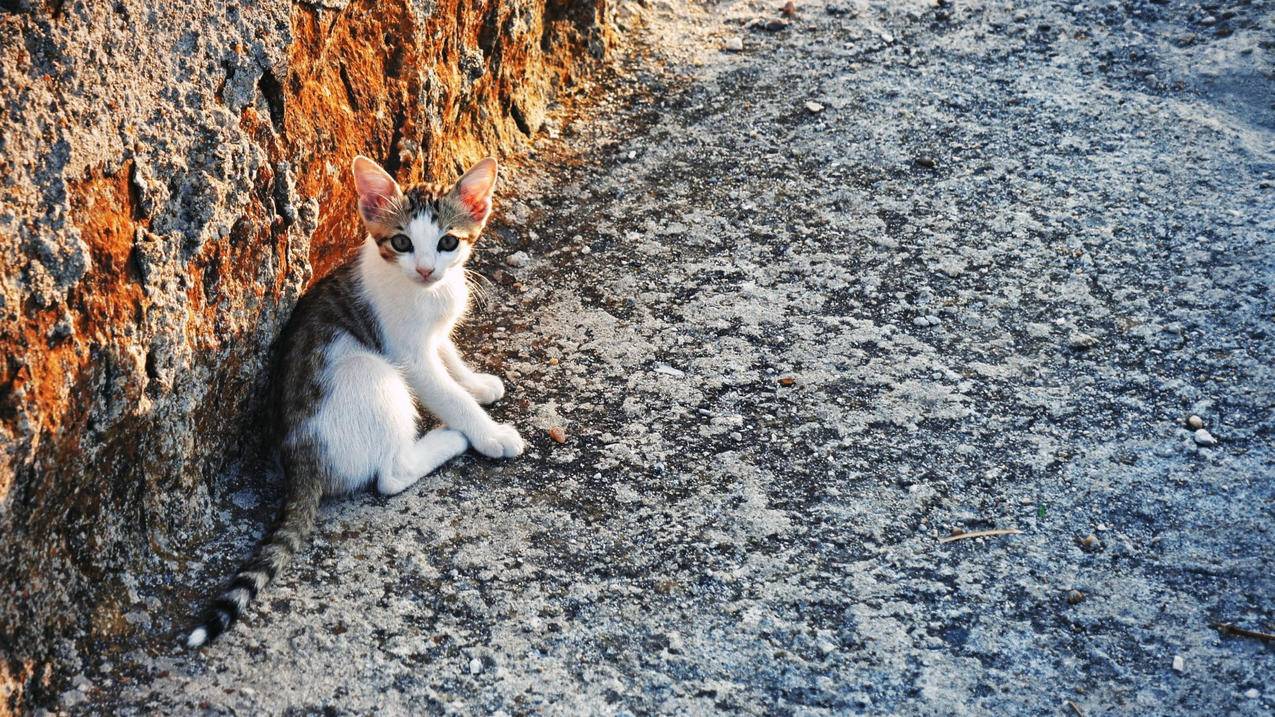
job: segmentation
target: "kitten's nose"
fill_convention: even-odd
[[[421,267],[417,267],[416,270],[417,272],[423,280],[429,280],[433,272],[432,269]]]

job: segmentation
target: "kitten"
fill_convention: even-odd
[[[449,334],[467,309],[468,292],[464,266],[490,214],[498,164],[490,158],[477,162],[453,186],[421,185],[405,191],[374,161],[358,155],[352,165],[359,212],[368,234],[358,254],[312,287],[298,303],[280,339],[274,389],[281,462],[288,486],[277,527],[265,538],[255,557],[235,576],[227,590],[212,603],[186,641],[193,648],[215,639],[235,621],[254,597],[286,566],[313,528],[321,496],[353,492],[374,481],[381,494],[397,494],[470,446],[488,457],[515,457],[524,451],[524,442],[513,426],[497,423],[479,406],[501,399],[505,387],[497,376],[473,372],[464,362]],[[446,425],[418,436],[417,401]]]

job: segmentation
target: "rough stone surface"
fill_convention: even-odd
[[[1268,631],[1274,626],[1275,399],[1275,112],[1270,105],[1272,10],[1260,3],[1225,3],[1205,12],[1186,2],[800,2],[789,25],[767,33],[779,2],[673,3],[621,4],[620,18],[642,17],[662,57],[633,56],[609,100],[537,145],[534,164],[501,190],[500,215],[477,266],[493,283],[461,342],[482,366],[510,379],[498,416],[521,425],[533,448],[512,463],[465,457],[393,500],[370,496],[327,504],[314,543],[227,639],[196,655],[177,649],[174,632],[251,547],[274,505],[270,474],[254,464],[218,483],[219,538],[145,582],[121,609],[144,637],[88,657],[60,697],[66,710],[85,713],[284,712],[479,714],[1067,714],[1069,701],[1087,714],[1269,714],[1275,673],[1268,644],[1215,631],[1215,621]],[[1181,417],[1194,413],[1225,441],[1197,447]],[[1022,530],[1021,534],[938,543],[955,530]],[[524,269],[503,264],[517,250],[537,258]],[[1068,345],[1077,332],[1101,339],[1081,352]],[[734,36],[748,36],[743,53],[719,51]]]
[[[358,242],[346,167],[356,152],[372,155],[403,180],[452,177],[460,163],[517,150],[536,132],[551,101],[611,40],[606,0],[427,0],[379,2],[81,2],[0,2],[0,367],[0,702],[16,705],[22,694],[51,685],[48,663],[73,657],[72,641],[107,639],[136,630],[128,621],[137,576],[169,571],[214,529],[219,478],[250,441],[269,346],[303,286],[332,267]]]

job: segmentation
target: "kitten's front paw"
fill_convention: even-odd
[[[489,428],[480,433],[474,434],[469,436],[471,444],[480,453],[491,458],[511,458],[519,455],[524,451],[525,443],[515,428],[508,424],[494,424]]]
[[[502,380],[495,375],[479,373],[474,375],[465,387],[479,404],[486,405],[501,399],[504,395],[504,388]]]

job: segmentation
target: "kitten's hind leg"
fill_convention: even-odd
[[[379,472],[377,484],[378,491],[385,495],[394,495],[414,484],[422,477],[433,471],[447,461],[465,452],[470,444],[462,432],[445,428],[439,428],[430,431],[413,443],[401,447],[391,465],[387,466]]]

